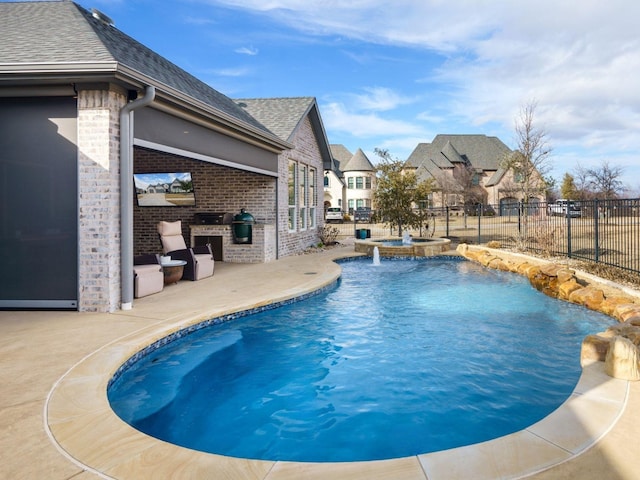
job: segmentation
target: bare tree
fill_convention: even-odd
[[[525,203],[534,196],[545,196],[548,185],[545,176],[550,171],[549,158],[552,149],[547,145],[547,136],[545,131],[537,127],[534,122],[536,106],[536,102],[530,102],[520,108],[520,112],[515,122],[515,127],[517,148],[506,157],[503,162],[503,167],[512,172],[515,186],[521,195],[522,199]]]
[[[624,172],[623,168],[619,166],[611,166],[607,160],[601,162],[600,166],[592,168],[586,168],[579,165],[575,168],[575,179],[576,187],[580,195],[578,199],[584,200],[597,198],[604,199],[609,199],[616,198],[625,191],[625,186],[620,179]]]
[[[589,175],[588,170],[580,165],[578,165],[574,171],[574,181],[578,194],[577,200],[587,200],[591,198],[590,183]]]
[[[624,185],[620,178],[625,170],[619,166],[611,166],[608,161],[604,160],[598,168],[587,169],[587,173],[593,190],[596,195],[605,199],[610,199],[617,198],[619,194],[624,191]]]

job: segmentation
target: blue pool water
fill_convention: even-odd
[[[368,259],[344,262],[342,279],[335,287],[306,300],[199,330],[153,351],[123,371],[111,384],[108,393],[112,408],[122,419],[149,435],[193,449],[245,458],[299,461],[351,461],[396,458],[440,450],[484,441],[523,429],[549,414],[568,398],[580,376],[579,353],[583,336],[603,330],[613,320],[577,306],[554,300],[532,289],[524,277],[484,268],[470,262],[441,259],[384,261],[377,267]]]
[[[386,239],[388,240],[382,239],[384,240],[377,240],[374,242],[382,244],[386,246],[406,246],[407,244],[401,239]],[[415,243],[428,243],[432,241],[428,239],[416,239],[412,238],[410,242],[410,244]]]

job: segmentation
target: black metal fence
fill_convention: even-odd
[[[596,200],[573,202],[502,203],[498,205],[480,205],[463,208],[450,207],[429,209],[427,217],[421,228],[411,230],[411,235],[447,237],[459,242],[482,244],[497,240],[503,246],[555,256],[562,256],[610,265],[640,274],[640,199],[620,199],[615,200]],[[354,223],[342,226],[355,238],[390,236],[399,236],[397,229],[393,230],[380,223]]]

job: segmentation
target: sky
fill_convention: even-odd
[[[604,162],[623,169],[623,181],[634,196],[640,195],[640,1],[628,0],[326,0],[77,0],[84,8],[96,8],[113,19],[116,27],[231,98],[258,98],[315,96],[330,144],[342,144],[353,153],[360,147],[375,164],[374,148],[387,149],[393,158],[405,160],[419,143],[430,143],[437,134],[482,134],[499,137],[511,149],[517,148],[515,125],[523,106],[535,103],[534,126],[544,132],[552,152],[548,164],[559,185],[564,173],[574,174],[577,168],[600,168]]]

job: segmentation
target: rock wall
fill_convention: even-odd
[[[534,258],[486,247],[461,244],[456,251],[469,260],[477,262],[489,268],[512,272],[527,276],[533,287],[549,296],[574,303],[605,314],[617,319],[620,323],[609,328],[604,332],[587,336],[583,341],[581,351],[581,365],[596,361],[605,361],[605,370],[611,377],[635,381],[640,379],[640,292],[629,292],[608,282],[599,283],[593,276],[578,272],[565,265],[557,264]]]

